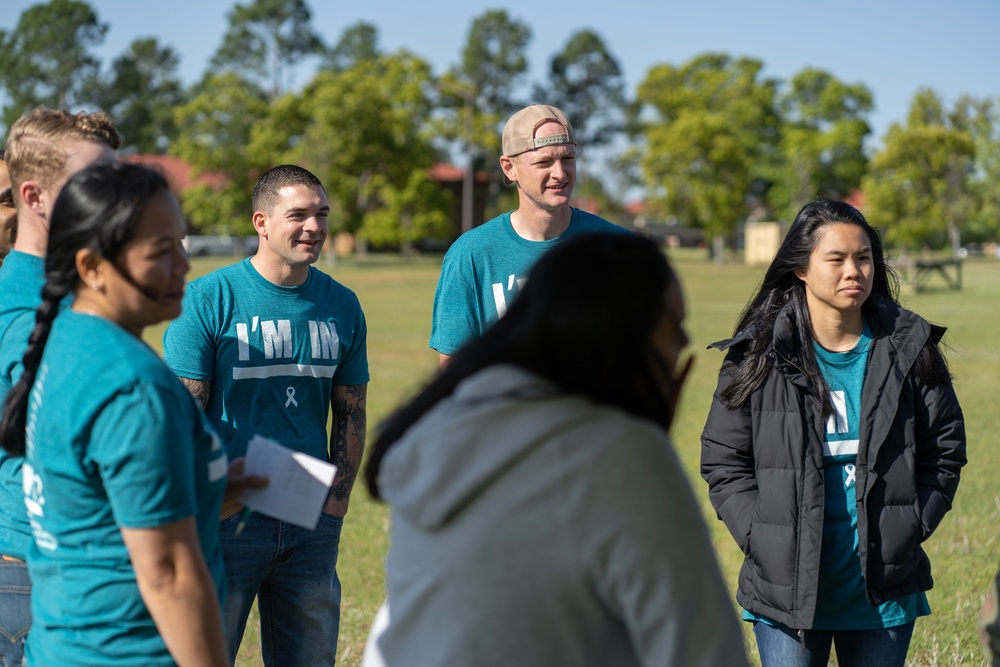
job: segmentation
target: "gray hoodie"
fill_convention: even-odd
[[[387,561],[388,626],[377,641],[387,665],[414,667],[444,666],[659,665],[736,667],[746,664],[741,635],[696,503],[666,434],[659,425],[563,392],[547,382],[512,366],[495,366],[470,377],[411,428],[384,459],[380,477],[381,492],[392,507],[392,542]]]

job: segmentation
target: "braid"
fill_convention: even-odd
[[[125,245],[133,238],[137,219],[144,207],[156,193],[169,190],[166,181],[161,175],[141,166],[117,162],[98,162],[73,175],[62,188],[52,212],[45,264],[45,285],[42,291],[42,302],[37,310],[35,323],[24,354],[22,375],[8,394],[0,421],[0,444],[13,455],[23,456],[26,448],[29,396],[38,374],[43,353],[62,302],[76,287],[80,280],[76,264],[77,253],[84,249],[113,262],[117,261]],[[100,126],[100,118],[87,118]]]
[[[0,443],[9,454],[16,456],[25,456],[27,415],[29,396],[39,368],[43,352],[55,318],[59,311],[61,302],[74,286],[76,273],[67,280],[61,280],[54,284],[52,280],[46,283],[42,292],[42,303],[37,309],[35,326],[31,333],[23,358],[23,371],[18,381],[11,389],[3,406],[2,422],[0,420]]]

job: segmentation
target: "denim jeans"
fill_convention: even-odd
[[[832,643],[835,648],[839,667],[900,667],[904,665],[914,627],[914,621],[900,626],[881,629],[848,631],[804,630],[804,642],[800,639],[798,631],[779,627],[773,627],[761,622],[754,622],[754,630],[762,667],[827,667]]]
[[[340,614],[341,586],[336,570],[339,543],[343,522],[343,518],[322,514],[314,531],[254,513],[240,536],[234,535],[239,515],[221,520],[220,533],[227,587],[222,607],[223,627],[231,662],[235,662],[253,600],[257,596],[261,628],[262,661],[266,667],[281,665],[325,666],[335,664]]]
[[[24,646],[31,623],[30,595],[31,585],[26,565],[23,561],[0,560],[0,667],[19,667],[23,666]]]

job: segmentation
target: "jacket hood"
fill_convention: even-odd
[[[499,365],[483,370],[460,383],[453,394],[440,402],[411,427],[386,455],[380,473],[380,493],[397,511],[419,526],[433,528],[446,524],[521,459],[559,431],[581,427],[581,414],[600,415],[604,410],[596,405],[584,413],[580,409],[582,398],[564,392],[553,383],[513,366]],[[494,443],[502,441],[505,446],[483,446],[483,442]],[[484,427],[492,430],[489,438],[482,438]]]

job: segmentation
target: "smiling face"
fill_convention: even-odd
[[[264,264],[267,278],[281,284],[300,284],[307,275],[309,266],[318,260],[328,233],[328,219],[330,207],[322,188],[300,184],[281,187],[277,193],[277,200],[269,211],[258,211],[254,213],[253,223],[261,239],[261,243],[256,258]],[[272,271],[282,275],[278,281],[271,277]]]
[[[860,317],[860,309],[871,292],[874,273],[874,263],[870,239],[864,229],[858,225],[847,223],[831,223],[819,228],[815,244],[806,267],[795,272],[804,285],[811,318],[815,320],[821,317]]]
[[[125,245],[117,258],[109,259],[92,255],[85,262],[87,269],[81,272],[82,285],[78,291],[74,309],[100,315],[118,324],[138,337],[145,327],[177,317],[180,313],[185,284],[185,276],[190,266],[181,242],[187,231],[175,196],[166,191],[160,191],[147,202],[136,220],[133,238]]]
[[[542,147],[513,157],[503,156],[501,160],[501,166],[507,178],[518,185],[520,206],[529,206],[549,212],[568,206],[576,181],[576,148],[574,144],[568,143]],[[566,133],[565,127],[556,122],[550,121],[540,125],[533,135],[537,138]]]

